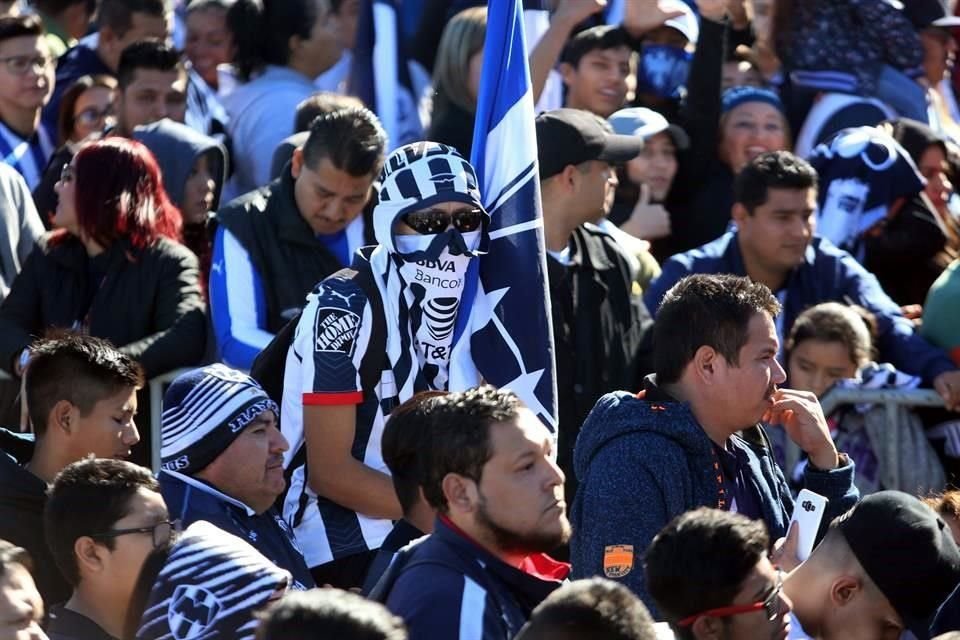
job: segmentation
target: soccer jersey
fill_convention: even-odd
[[[309,296],[287,355],[281,411],[281,428],[291,447],[284,455],[290,485],[284,503],[284,518],[293,525],[308,565],[314,567],[334,560],[379,548],[393,526],[390,520],[367,517],[315,493],[307,484],[307,464],[303,423],[303,406],[356,405],[356,428],[352,451],[353,457],[372,469],[390,474],[381,456],[380,444],[386,416],[400,402],[392,372],[383,353],[383,343],[368,354],[374,325],[373,308],[364,292],[354,281],[337,276],[323,280]],[[361,380],[361,367],[365,357],[375,358],[381,370],[378,382],[369,389],[364,389]]]
[[[52,139],[42,124],[33,135],[25,139],[15,132],[0,120],[0,156],[3,162],[11,166],[21,174],[31,191],[35,188],[40,181],[49,160],[55,149]]]

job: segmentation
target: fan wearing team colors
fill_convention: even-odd
[[[284,505],[284,518],[292,523],[316,582],[344,588],[360,587],[376,552],[402,513],[380,447],[385,420],[393,408],[422,390],[445,390],[458,372],[450,365],[453,334],[469,261],[486,251],[489,217],[481,202],[474,168],[451,147],[428,141],[403,146],[389,156],[380,177],[379,201],[372,216],[378,245],[357,253],[352,270],[325,279],[309,295],[286,358],[281,410],[283,432],[292,448],[284,455],[290,484]]]
[[[273,339],[274,335],[302,309],[305,297],[320,280],[349,265],[354,251],[372,241],[361,214],[372,193],[372,185],[383,164],[386,135],[375,115],[363,107],[334,110],[313,120],[306,142],[298,148],[278,179],[227,204],[217,215],[219,226],[214,239],[210,284],[211,311],[217,344],[223,362],[248,371],[258,353]]]
[[[565,543],[571,533],[564,498],[564,473],[556,464],[553,449],[554,437],[512,391],[483,386],[431,399],[425,410],[428,436],[424,444],[423,495],[438,514],[432,534],[402,549],[370,595],[405,620],[411,637],[450,640],[510,640],[516,636],[536,606],[559,587],[570,573],[570,565],[550,558],[547,553]]]
[[[174,517],[187,526],[198,520],[207,521],[247,541],[276,565],[292,573],[294,589],[308,589],[314,585],[290,527],[273,506],[286,487],[283,469],[283,453],[289,447],[278,428],[278,406],[250,376],[218,363],[183,373],[172,382],[164,397],[161,425],[161,470],[158,477],[162,494]]]
[[[39,181],[46,165],[55,148],[55,137],[41,124],[41,111],[50,99],[54,85],[54,66],[48,50],[42,22],[37,16],[0,17],[0,161],[13,167],[23,176],[29,188],[33,189]]]

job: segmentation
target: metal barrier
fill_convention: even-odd
[[[151,467],[155,474],[160,471],[161,458],[161,428],[162,406],[163,397],[167,386],[177,377],[183,373],[192,370],[192,368],[180,368],[153,378],[148,381],[150,394],[151,438]]]

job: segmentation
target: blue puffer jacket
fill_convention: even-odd
[[[785,298],[782,317],[777,319],[778,332],[782,341],[788,334],[797,316],[810,306],[830,301],[860,305],[875,315],[877,322],[878,344],[881,360],[892,363],[899,370],[922,377],[928,385],[940,374],[957,368],[943,350],[932,345],[914,331],[914,324],[903,316],[898,305],[885,293],[875,276],[858,263],[851,255],[822,238],[814,237],[807,249],[804,262],[791,273],[785,285]],[[747,275],[740,251],[737,232],[732,231],[707,244],[671,258],[663,264],[661,274],[645,292],[644,301],[651,314],[656,315],[666,292],[685,276],[697,273]]]
[[[646,591],[641,558],[655,535],[674,517],[699,506],[718,507],[720,495],[714,468],[713,445],[686,403],[649,401],[622,391],[603,396],[586,420],[575,446],[574,465],[580,484],[572,509],[573,537],[571,543],[571,558],[575,579],[600,574],[623,582],[644,600],[648,607],[655,607]],[[766,435],[760,426],[744,432],[748,462],[747,476],[751,479],[772,541],[786,534],[794,500],[775,460]],[[842,465],[833,471],[806,470],[805,487],[830,499],[824,522],[854,507],[860,495],[853,483],[854,467],[844,456]]]

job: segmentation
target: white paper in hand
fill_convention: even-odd
[[[793,522],[797,522],[799,527],[799,536],[797,550],[797,557],[801,562],[806,560],[811,554],[824,512],[828,502],[827,498],[804,488],[798,495],[791,520],[791,527]]]

